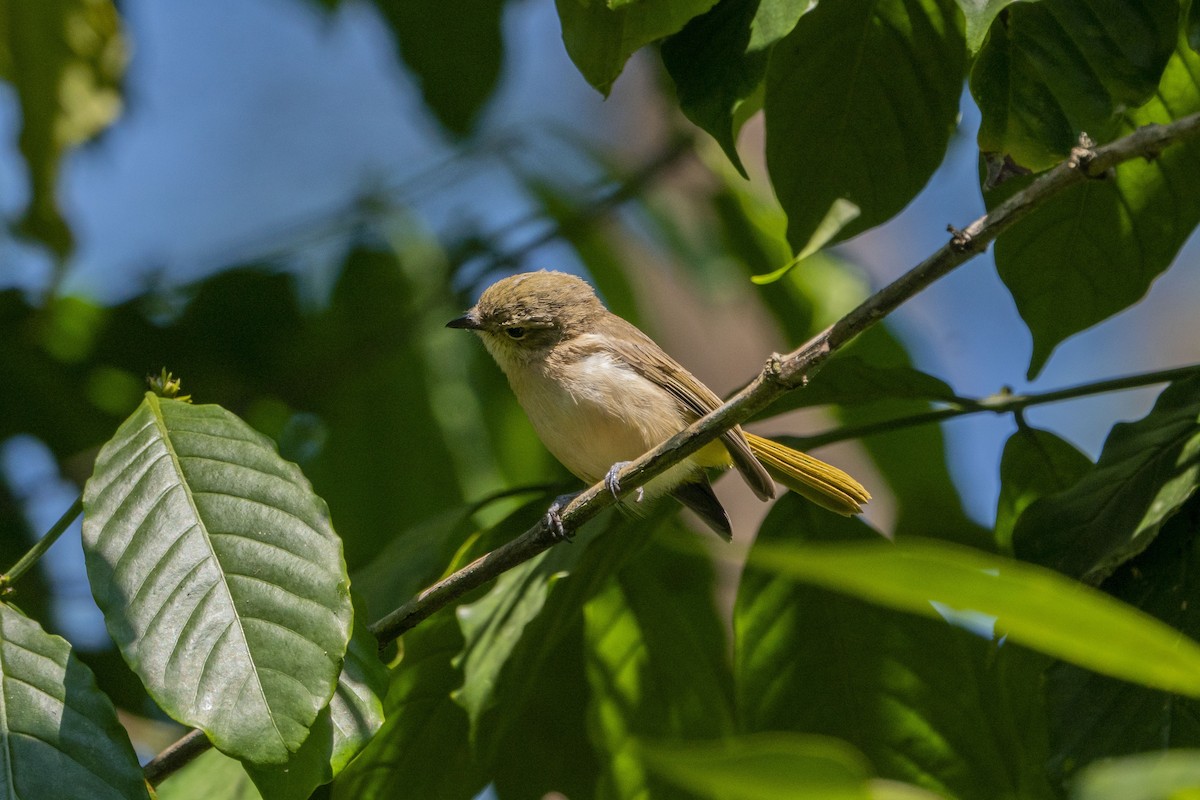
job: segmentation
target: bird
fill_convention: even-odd
[[[446,327],[473,331],[506,376],[510,386],[543,444],[572,474],[591,485],[602,480],[614,495],[619,494],[619,469],[722,405],[721,399],[638,328],[605,307],[590,284],[573,274],[544,270],[507,276],[486,287],[476,304],[462,316],[448,322]],[[709,471],[735,468],[758,498],[765,501],[775,497],[775,479],[825,509],[847,516],[858,514],[871,495],[859,482],[837,467],[736,426],[640,487],[629,509],[667,494],[676,498],[726,541],[732,540],[732,523],[710,484]],[[559,513],[571,495],[558,498],[549,513],[550,527],[564,537]]]

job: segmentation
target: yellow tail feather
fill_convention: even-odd
[[[871,496],[865,488],[847,473],[818,459],[768,439],[746,432],[746,437],[753,453],[780,483],[826,509],[847,516],[861,513],[861,504],[867,502]]]

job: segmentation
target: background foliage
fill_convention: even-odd
[[[755,508],[731,481],[719,488],[735,515],[735,546],[726,548],[667,507],[645,521],[613,514],[435,614],[380,654],[367,626],[436,580],[537,523],[552,496],[575,485],[539,445],[498,371],[472,337],[442,328],[494,277],[550,265],[587,274],[614,310],[643,326],[722,392],[749,379],[772,350],[791,350],[942,242],[947,221],[961,227],[1066,157],[1084,132],[1098,143],[1200,112],[1200,13],[1187,1],[718,0],[261,2],[218,10],[105,0],[0,3],[3,151],[0,155],[0,561],[11,566],[81,492],[85,521],[6,589],[0,621],[0,799],[57,796],[199,798],[746,797],[1157,798],[1200,785],[1196,597],[1200,419],[1194,255],[1184,246],[1200,221],[1200,142],[1189,138],[1057,195],[997,241],[992,257],[966,267],[863,336],[757,421],[799,447],[854,441],[826,454],[864,478],[876,496],[864,520],[840,520],[791,496]],[[150,788],[138,767],[187,730],[199,725],[218,746]],[[371,54],[371,72],[341,72],[266,32],[306,25],[312,54]],[[1133,405],[1086,399],[1121,372],[1183,366],[1145,379]],[[144,377],[166,367],[182,376],[195,404],[144,394]],[[258,70],[221,82],[222,61],[242,67],[230,30],[247,32]],[[1087,383],[1057,416],[1040,408],[1063,383]],[[246,84],[258,112],[220,121]],[[296,118],[308,94],[346,101]],[[190,69],[190,44],[213,69]]]

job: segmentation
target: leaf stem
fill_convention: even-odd
[[[12,585],[39,560],[42,556],[69,527],[82,512],[82,498],[80,495],[55,523],[46,534],[39,539],[12,567],[0,576],[0,598],[12,592]]]
[[[1040,393],[1014,394],[1006,390],[978,399],[964,398],[945,407],[907,416],[862,425],[842,427],[811,435],[783,437],[774,437],[802,449],[810,449],[829,444],[929,424],[978,413],[1019,414],[1030,407],[1111,392],[1120,391],[1183,379],[1200,375],[1200,365],[1185,366],[1103,380]]]

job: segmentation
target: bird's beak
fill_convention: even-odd
[[[446,327],[460,329],[479,330],[482,326],[480,321],[473,309],[465,315],[450,321],[446,325]]]

